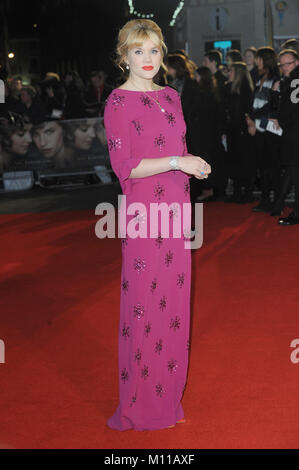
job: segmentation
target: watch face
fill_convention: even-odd
[[[175,169],[179,168],[178,167],[177,161],[176,159],[172,159],[170,162],[170,165]]]

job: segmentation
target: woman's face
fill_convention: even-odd
[[[225,77],[227,80],[229,77],[229,67],[224,65],[222,68],[221,73],[222,71],[222,73]]]
[[[74,135],[74,144],[78,149],[85,150],[89,150],[91,146],[93,140],[96,136],[93,124],[83,124],[75,130]]]
[[[231,57],[228,55],[226,57],[226,63],[228,67],[230,67],[232,63],[233,62]]]
[[[26,128],[21,130],[19,130],[12,134],[11,139],[11,152],[20,155],[26,155],[27,152],[30,144],[32,141],[32,139],[30,131],[31,126],[26,126]]]
[[[174,80],[176,77],[176,70],[170,66],[168,68],[168,75],[170,75]]]
[[[235,78],[235,71],[234,67],[230,66],[228,69],[228,80],[229,82],[233,82]]]
[[[245,62],[247,66],[251,66],[255,64],[255,57],[253,53],[251,51],[247,51],[244,56]]]
[[[260,57],[256,57],[255,61],[259,71],[263,71],[264,65],[263,63],[263,59]]]
[[[33,133],[33,140],[38,149],[45,157],[49,158],[53,157],[61,151],[64,145],[63,140],[63,129],[58,123],[54,122],[47,122],[43,128],[39,129],[35,129]]]
[[[162,59],[160,50],[150,39],[146,39],[140,47],[134,47],[128,51],[127,59],[130,69],[130,78],[136,78],[146,80],[146,79],[151,80],[158,72],[160,68]]]
[[[28,104],[32,103],[32,98],[28,92],[27,90],[22,90],[20,94],[20,98],[23,104]]]

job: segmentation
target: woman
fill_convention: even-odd
[[[260,203],[252,209],[255,212],[271,212],[273,206],[270,199],[270,190],[274,188],[274,197],[276,200],[280,181],[280,137],[265,130],[265,124],[269,118],[273,118],[273,93],[277,84],[280,80],[280,75],[278,67],[276,54],[273,48],[269,47],[258,48],[256,60],[260,78],[255,87],[253,107],[247,119],[249,133],[254,136],[255,146],[255,152],[257,159],[256,164],[260,171],[262,193]]]
[[[77,120],[63,123],[64,127],[66,142],[69,146],[78,152],[79,154],[90,151],[93,142],[96,136],[95,129],[95,125],[98,119],[96,118],[91,118],[87,119]]]
[[[227,127],[228,165],[229,175],[233,180],[234,185],[233,194],[227,201],[241,203],[252,202],[252,187],[255,174],[255,165],[252,164],[253,146],[252,139],[248,132],[246,119],[246,115],[251,111],[254,88],[250,74],[247,69],[245,63],[241,62],[235,62],[230,65],[229,72],[227,110]]]
[[[85,105],[84,98],[85,89],[84,84],[77,71],[73,70],[66,73],[64,80],[64,84],[66,92],[66,100],[64,110],[64,118],[68,120],[73,119],[77,119],[84,118],[86,115]]]
[[[170,218],[177,221],[182,203],[190,203],[188,174],[202,178],[207,177],[211,169],[201,158],[188,154],[185,144],[186,127],[183,117],[180,99],[177,91],[167,86],[163,88],[152,82],[161,66],[165,68],[163,60],[167,50],[159,26],[152,20],[130,20],[119,32],[117,50],[117,64],[122,70],[127,69],[127,78],[124,84],[112,91],[107,100],[104,115],[104,120],[112,168],[119,179],[126,200],[122,199],[121,212],[128,206],[135,203],[131,216],[124,218],[131,223],[122,230],[122,266],[119,335],[119,405],[107,425],[116,430],[151,430],[172,427],[184,417],[181,401],[186,381],[188,361],[191,261],[190,250],[184,249],[184,236],[181,230],[179,239],[161,235],[161,223],[154,223],[154,236],[148,237],[147,216],[151,203],[164,203],[171,205]],[[142,237],[131,236],[132,225],[143,232]],[[190,229],[191,221],[189,216],[185,228]],[[169,226],[164,216],[160,222]]]
[[[202,125],[206,128],[212,120],[218,119],[220,110],[214,108],[215,104],[214,95],[210,96],[211,101],[207,104],[204,94],[198,85],[198,79],[196,80],[194,70],[189,61],[184,56],[176,54],[169,54],[166,61],[168,72],[172,79],[171,86],[177,90],[181,97],[182,107],[185,121],[187,126],[186,141],[188,150],[195,155],[203,155],[207,162],[210,163],[212,153],[207,147],[206,143],[210,136],[204,135],[200,127]],[[200,187],[196,178],[190,179],[191,193],[191,200],[194,202],[198,194]],[[213,174],[214,176],[212,184],[219,189],[219,193],[224,192],[224,188],[218,188],[219,184],[215,181],[219,178],[220,169],[216,163]],[[204,201],[208,201],[213,194],[213,190],[209,188],[209,192],[203,194]],[[209,110],[202,109],[209,105]],[[203,117],[205,118],[207,122],[203,124]],[[204,111],[207,111],[207,115],[203,116]],[[210,140],[208,146],[210,147],[212,143]],[[215,112],[214,116],[210,115]],[[205,87],[204,82],[202,88]],[[217,156],[220,155],[218,151]]]
[[[111,87],[107,82],[107,74],[102,70],[92,71],[90,78],[90,82],[85,94],[85,98],[86,112],[87,117],[101,117],[103,113],[103,108],[106,100],[111,91]]]
[[[65,147],[66,152],[70,157],[70,165],[74,168],[81,168],[94,167],[103,163],[105,163],[105,149],[97,135],[101,120],[98,118],[88,118],[88,119],[65,121],[63,122]],[[86,181],[95,182],[99,180],[92,175],[86,175]]]
[[[195,178],[190,179],[191,193],[191,200],[204,201],[206,202],[213,199],[214,194],[219,186],[220,174],[222,179],[223,173],[220,163],[223,158],[223,154],[221,146],[220,119],[220,97],[215,78],[212,73],[207,67],[201,66],[195,71],[195,78],[198,84],[198,93],[194,96],[196,111],[190,125],[194,131],[193,132],[197,153],[204,156],[213,169],[213,176],[207,181],[200,181]],[[201,196],[198,195],[202,189]]]
[[[229,50],[226,55],[226,63],[229,68],[233,62],[241,62],[243,59],[240,51],[236,49],[231,49],[233,50]]]
[[[247,48],[244,53],[244,60],[246,64],[247,68],[247,69],[250,73],[254,86],[255,85],[259,78],[259,74],[257,65],[256,64],[256,58],[257,50],[255,47],[251,46],[252,47]]]
[[[26,86],[21,89],[20,100],[22,104],[21,112],[23,116],[27,116],[32,124],[33,123],[40,122],[45,119],[46,115],[46,110],[43,104],[39,99],[36,92],[35,88],[31,86]]]
[[[28,163],[28,155],[29,149],[32,139],[30,131],[31,129],[31,125],[27,118],[23,117],[11,112],[9,122],[0,125],[0,138],[2,149],[0,156],[0,172],[7,171],[15,171],[27,169]]]

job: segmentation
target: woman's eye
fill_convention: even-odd
[[[141,54],[142,51],[141,50],[137,50],[136,52],[135,50],[135,54],[139,54],[139,51]]]
[[[157,53],[160,52],[156,49],[155,48],[152,52],[155,53]]]

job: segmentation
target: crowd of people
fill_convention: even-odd
[[[20,78],[5,79],[5,103],[0,106],[0,173],[12,171],[50,169],[83,168],[94,165],[98,165],[106,159],[106,144],[105,133],[100,120],[98,118],[102,116],[106,98],[109,94],[111,89],[106,83],[106,74],[102,71],[92,72],[89,83],[86,87],[75,70],[66,74],[63,80],[55,73],[47,73],[44,79],[34,87],[30,85],[24,87]]]
[[[261,192],[261,200],[251,209],[255,212],[264,212],[277,217],[280,225],[293,225],[299,222],[299,157],[296,143],[299,132],[299,95],[294,87],[299,88],[299,41],[292,39],[285,42],[278,53],[272,47],[250,48],[245,50],[243,56],[239,50],[230,50],[227,54],[224,66],[221,51],[213,50],[206,52],[201,66],[197,67],[182,49],[168,54],[167,60],[168,74],[167,78],[180,94],[187,128],[187,146],[190,153],[201,156],[212,166],[212,173],[208,180],[203,182],[191,177],[191,201],[204,201],[223,200],[229,203],[248,203],[254,201],[254,190],[257,185]],[[294,184],[295,190],[295,201],[294,210],[286,217],[282,217],[286,197]],[[233,184],[233,193],[229,197],[226,192],[230,180]]]
[[[225,65],[220,50],[207,51],[200,66],[190,59],[184,50],[174,50],[166,56],[167,73],[161,70],[155,79],[156,84],[173,86],[180,93],[187,130],[186,141],[189,152],[205,159],[212,166],[212,175],[204,182],[193,177],[190,181],[192,202],[220,200],[232,203],[254,202],[253,191],[257,184],[261,192],[261,200],[253,208],[253,212],[267,212],[274,216],[279,216],[279,223],[285,225],[299,223],[299,158],[296,142],[299,131],[299,105],[296,100],[290,101],[293,79],[299,79],[299,40],[292,39],[285,42],[277,54],[272,47],[250,47],[242,54],[238,49],[227,52]],[[24,133],[28,132],[28,124],[35,127],[46,121],[52,121],[102,117],[106,100],[112,89],[121,83],[116,82],[108,84],[106,72],[99,70],[91,73],[89,82],[85,84],[76,71],[69,71],[62,80],[56,73],[47,73],[43,80],[35,86],[24,86],[19,78],[7,79],[5,83],[5,104],[1,105],[0,119],[8,121],[12,127],[17,126],[15,116],[24,120]],[[281,217],[286,197],[293,184],[295,188],[295,210],[286,218]],[[233,182],[233,193],[229,197],[226,192],[229,181]]]
[[[44,79],[34,86],[30,85],[24,86],[20,77],[5,80],[5,103],[0,110],[0,118],[5,119],[9,119],[9,113],[15,113],[19,115],[24,116],[33,124],[53,119],[75,119],[101,117],[103,115],[103,111],[106,99],[112,89],[107,82],[107,76],[105,72],[101,70],[93,71],[86,85],[76,70],[72,70],[65,74],[62,80],[57,73],[49,72],[45,75]]]

